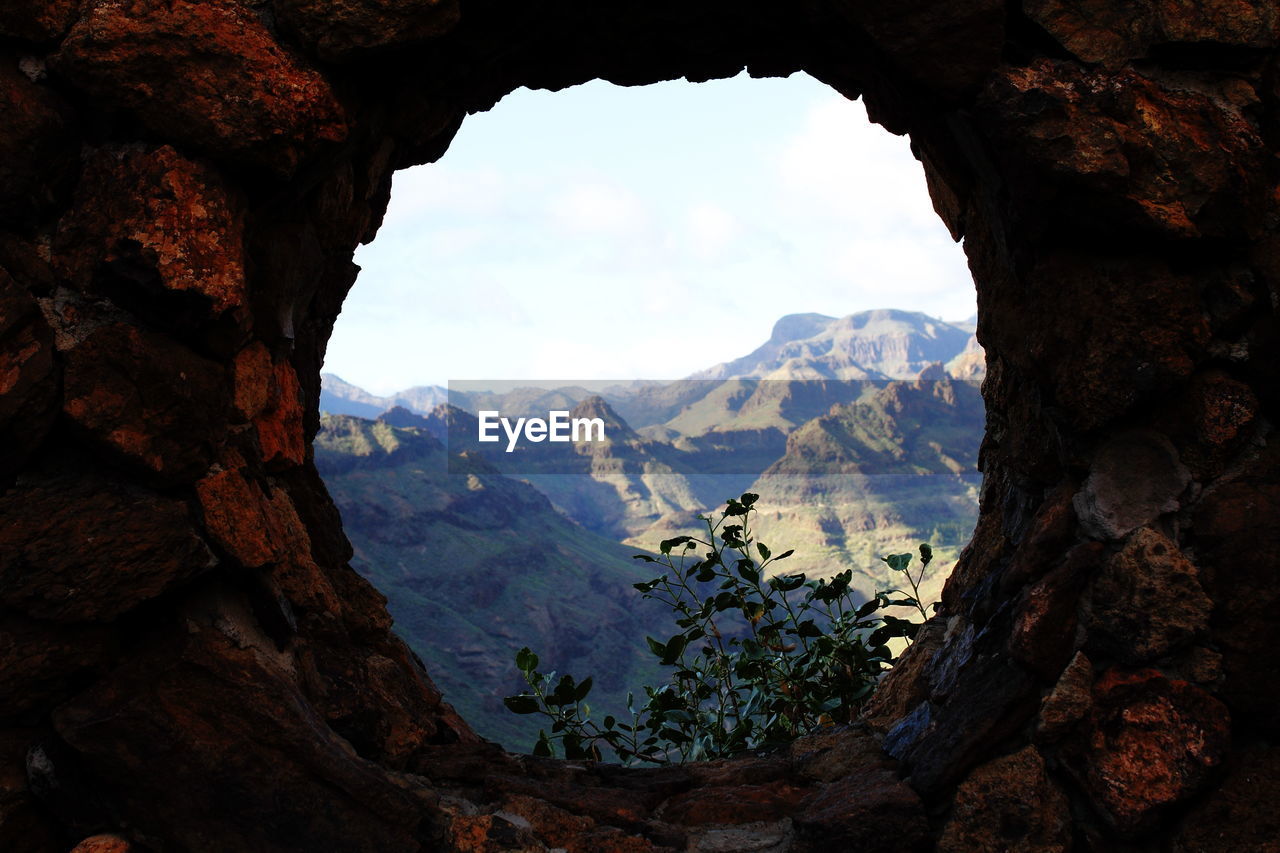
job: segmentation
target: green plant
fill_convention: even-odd
[[[539,658],[526,647],[517,652],[516,663],[530,690],[503,700],[514,714],[543,714],[551,721],[534,746],[534,755],[554,755],[557,742],[567,758],[602,760],[605,747],[624,761],[663,764],[714,758],[785,744],[824,725],[848,720],[870,695],[881,673],[894,662],[888,643],[895,638],[913,638],[920,624],[882,612],[886,607],[911,606],[927,617],[918,589],[933,552],[922,544],[919,575],[910,574],[911,553],[881,558],[907,578],[912,593],[889,589],[860,604],[854,597],[849,570],[825,580],[767,571],[793,552],[775,553],[752,536],[749,522],[759,496],[748,493],[729,501],[718,519],[702,516],[706,537],[681,536],[661,542],[659,556],[640,554],[636,558],[665,567],[665,574],[634,586],[647,598],[657,599],[671,608],[678,631],[664,642],[647,637],[649,649],[671,673],[667,684],[645,688],[641,707],[628,695],[626,720],[608,714],[597,725],[586,702],[593,680],[538,672]]]
[[[925,621],[930,617],[920,597],[920,585],[923,581],[928,566],[933,558],[933,552],[930,545],[922,543],[919,547],[921,566],[917,576],[911,573],[910,564],[914,555],[907,553],[891,555],[880,558],[894,571],[899,572],[906,578],[911,588],[910,594],[896,588],[883,591],[883,595],[900,594],[906,596],[906,598],[886,602],[890,605],[910,606],[916,608]],[[913,640],[915,632],[914,628],[909,635]],[[934,609],[938,608],[935,602]]]

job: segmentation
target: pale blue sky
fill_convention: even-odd
[[[344,307],[328,351],[325,370],[376,393],[465,379],[670,379],[742,355],[764,341],[780,315],[813,311],[837,316],[881,306],[922,311],[948,320],[963,319],[974,312],[974,292],[963,255],[931,209],[920,164],[910,155],[907,141],[867,122],[862,103],[849,101],[804,74],[785,79],[674,82],[628,89],[598,82],[555,93],[519,90],[489,112],[469,117],[441,162],[397,173],[385,222],[375,242],[356,253],[363,271]]]

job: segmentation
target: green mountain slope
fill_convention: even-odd
[[[526,643],[537,650],[548,668],[596,675],[595,705],[620,709],[627,691],[653,681],[643,637],[662,631],[664,614],[630,587],[648,576],[630,557],[634,550],[590,532],[557,512],[545,497],[529,485],[500,475],[480,459],[455,458],[449,467],[444,446],[424,429],[398,427],[347,416],[324,416],[315,456],[356,553],[352,563],[386,596],[399,633],[422,658],[447,697],[482,734],[514,749],[529,749],[538,729],[532,719],[510,715],[500,701],[523,685],[512,663],[514,652]]]
[[[892,575],[877,558],[882,554],[912,550],[923,540],[934,545],[938,556],[930,592],[938,591],[960,548],[967,542],[977,517],[977,493],[981,480],[976,465],[984,424],[984,408],[976,384],[944,378],[880,383],[854,403],[837,405],[789,434],[785,454],[762,472],[749,488],[760,495],[757,531],[762,539],[774,546],[796,549],[785,569],[823,576],[853,568],[857,585],[867,594],[891,584]],[[696,519],[673,516],[628,541],[640,547],[652,547],[663,538],[695,532]]]

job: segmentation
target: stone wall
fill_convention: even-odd
[[[83,839],[134,850],[1126,850],[1259,850],[1277,838],[1280,607],[1280,453],[1270,435],[1280,393],[1277,6],[1240,0],[950,2],[577,0],[0,0],[0,846],[4,851],[62,851]],[[418,661],[392,633],[381,597],[347,566],[351,551],[310,457],[324,347],[356,270],[351,253],[377,233],[394,170],[438,159],[463,119],[522,85],[555,89],[598,78],[622,84],[732,76],[744,68],[757,77],[806,71],[849,97],[864,97],[874,122],[911,137],[940,217],[964,244],[979,291],[979,334],[990,363],[981,520],[927,632],[880,692],[864,723],[766,758],[639,772],[511,756],[481,742],[442,700]]]

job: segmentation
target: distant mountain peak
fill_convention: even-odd
[[[854,313],[839,319],[856,328],[860,328],[877,322],[894,321],[902,321],[933,320],[929,316],[922,313],[890,308],[879,308]]]
[[[604,422],[606,435],[612,440],[628,439],[638,436],[626,422],[609,404],[605,399],[598,395],[591,395],[576,405],[570,413],[570,417],[574,419],[582,418],[591,419],[599,418]]]
[[[935,362],[947,363],[961,353],[971,337],[971,332],[920,312],[885,308],[859,312],[837,318],[815,313],[787,315],[778,321],[769,340],[748,355],[694,374],[693,379],[765,378],[774,379],[915,379],[919,372]]]
[[[428,419],[417,414],[402,406],[397,405],[378,416],[377,421],[399,428],[428,428],[429,424]]]
[[[917,380],[921,382],[944,380],[950,378],[943,364],[935,361],[926,366],[917,376]]]
[[[770,337],[770,343],[784,343],[811,337],[819,332],[836,319],[826,315],[815,313],[800,313],[782,316],[775,324]]]
[[[433,408],[426,419],[450,425],[457,424],[474,424],[478,422],[476,416],[450,403],[440,403]]]
[[[368,418],[377,418],[383,413],[397,406],[418,414],[427,414],[438,403],[448,399],[448,391],[440,386],[415,386],[388,396],[375,395],[351,383],[332,373],[321,373],[320,411],[335,414],[345,414]]]

